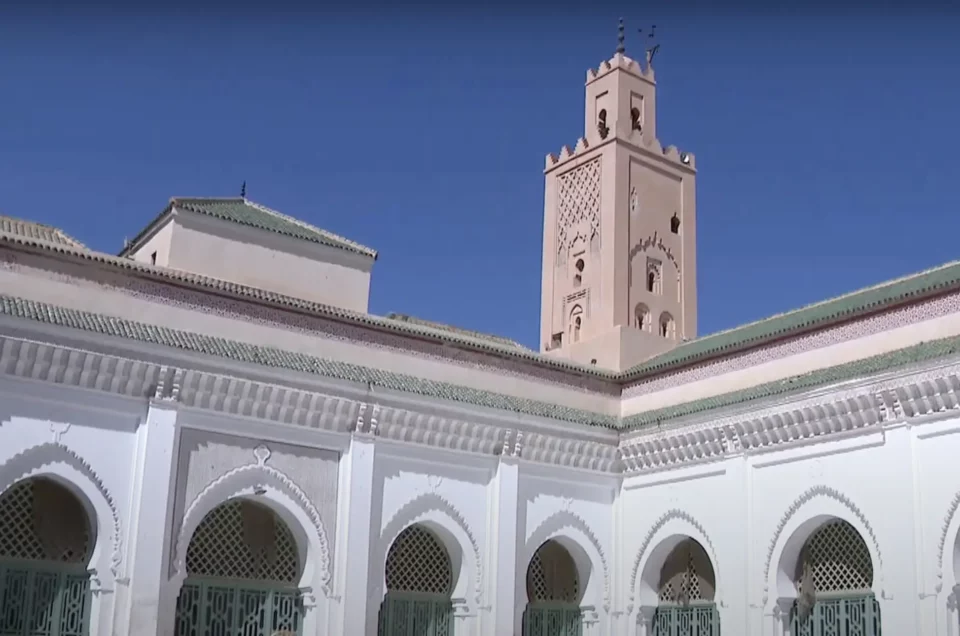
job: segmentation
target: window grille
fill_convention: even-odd
[[[69,490],[50,479],[36,478],[19,482],[0,495],[0,558],[50,561],[81,564],[86,562],[89,556],[91,540],[90,526],[83,506]]]
[[[576,565],[568,551],[556,541],[550,540],[539,547],[531,561],[527,572],[527,594],[530,602],[554,602],[579,603],[579,583]]]
[[[222,578],[267,581],[294,584],[298,582],[300,574],[298,550],[292,534],[285,524],[267,506],[244,500],[233,500],[219,506],[206,515],[196,530],[189,545],[186,558],[186,567],[189,575]]]
[[[401,532],[389,550],[386,562],[386,589],[391,592],[415,592],[447,596],[452,592],[453,580],[452,567],[448,553],[438,538],[428,529],[419,525],[413,525]]]
[[[802,581],[802,568],[805,561],[811,566],[813,583],[816,594],[835,592],[862,592],[871,590],[873,579],[873,566],[869,551],[861,536],[851,524],[841,519],[824,524],[808,541],[803,550],[797,569],[796,581]],[[798,583],[798,589],[803,587]]]
[[[15,484],[0,496],[0,634],[7,636],[83,636],[87,633],[91,599],[88,575],[85,568],[90,555],[92,540],[90,523],[83,505],[68,489],[51,479],[33,478]]]
[[[705,551],[699,543],[692,539],[686,539],[675,548],[667,558],[661,571],[659,599],[660,603],[671,603],[682,604],[701,601],[713,601],[715,584],[711,563]]]

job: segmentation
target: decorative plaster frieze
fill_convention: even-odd
[[[434,447],[459,450],[488,455],[494,455],[503,448],[502,429],[494,426],[392,407],[383,407],[379,409],[376,430],[379,436],[388,439],[415,443]]]
[[[631,473],[664,469],[676,466],[719,459],[743,452],[754,452],[835,435],[862,431],[922,416],[960,410],[960,365],[951,365],[889,378],[870,384],[849,385],[829,392],[822,390],[815,396],[750,411],[742,409],[737,413],[718,418],[706,414],[687,424],[639,431],[626,437],[620,445],[625,471]]]
[[[807,490],[796,499],[785,511],[778,522],[777,527],[768,545],[763,571],[764,577],[764,590],[762,603],[766,605],[769,595],[769,582],[771,573],[770,569],[776,547],[779,540],[791,518],[805,505],[812,500],[821,497],[833,499],[849,511],[867,533],[865,540],[869,540],[873,547],[878,561],[874,568],[875,577],[879,574],[879,587],[881,591],[881,597],[886,597],[883,582],[883,555],[873,527],[863,512],[849,497],[832,487],[824,485],[818,485]]]
[[[329,544],[321,515],[304,491],[286,474],[266,463],[272,454],[266,445],[261,444],[252,451],[256,461],[231,470],[210,482],[194,499],[187,508],[182,520],[175,547],[174,569],[178,578],[186,576],[186,555],[194,530],[210,510],[246,490],[269,485],[279,486],[280,490],[297,504],[311,521],[318,541],[318,553],[315,557],[322,590],[327,597],[332,597]]]
[[[523,438],[522,457],[537,462],[607,472],[619,472],[621,468],[620,455],[616,446],[612,444],[606,444],[579,439],[535,433],[527,433]]]
[[[119,577],[122,554],[122,540],[121,523],[117,505],[113,496],[93,467],[77,453],[58,440],[69,426],[50,427],[56,441],[41,444],[28,448],[15,455],[0,465],[0,494],[5,491],[14,484],[42,467],[58,463],[63,463],[72,467],[84,475],[100,494],[110,510],[112,526],[110,540],[111,549],[110,570],[115,579]]]

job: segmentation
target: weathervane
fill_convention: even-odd
[[[656,28],[656,24],[652,24],[647,33],[647,38],[649,46],[646,50],[646,60],[648,65],[652,65],[654,57],[660,48],[660,44],[656,42],[656,36],[655,32]],[[637,30],[642,36],[645,30],[642,28]]]

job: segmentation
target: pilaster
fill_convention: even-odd
[[[518,530],[518,466],[516,458],[509,456],[501,456],[495,479],[496,489],[494,495],[496,499],[493,551],[494,557],[492,584],[492,626],[488,626],[485,633],[489,636],[520,634],[522,626],[522,615],[525,599],[522,576],[517,574],[517,546],[522,543]]]
[[[333,631],[342,634],[375,636],[377,629],[377,613],[379,609],[380,598],[371,595],[370,591],[381,586],[372,586],[371,555],[374,537],[378,536],[379,527],[374,528],[373,510],[376,447],[373,435],[354,433],[348,450],[344,457],[344,478],[340,493],[342,503],[337,564],[342,574],[340,592],[342,615],[341,628]]]
[[[164,565],[169,562],[172,533],[171,522],[171,511],[175,489],[175,459],[178,441],[177,411],[175,402],[163,400],[152,400],[149,405],[145,419],[137,431],[137,453],[134,465],[130,523],[127,554],[129,585],[127,600],[119,617],[119,633],[134,634],[173,634],[173,618],[159,609],[171,605],[163,595],[177,592],[162,590],[162,582],[168,579]]]

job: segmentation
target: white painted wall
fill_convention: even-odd
[[[206,508],[265,484],[264,501],[276,508],[301,542],[308,561],[301,586],[310,601],[306,633],[374,634],[383,588],[383,566],[391,541],[410,523],[425,523],[442,539],[454,560],[457,635],[473,636],[517,633],[526,597],[524,574],[538,545],[552,538],[569,547],[582,577],[588,636],[637,634],[640,609],[656,603],[647,584],[658,570],[658,548],[687,535],[702,543],[714,565],[724,634],[779,635],[773,613],[779,599],[793,595],[789,582],[778,578],[782,558],[814,531],[810,521],[842,517],[860,531],[873,557],[874,583],[887,633],[957,634],[958,616],[948,611],[957,583],[960,487],[955,458],[960,454],[960,420],[949,413],[896,421],[841,438],[624,478],[534,463],[526,460],[443,450],[356,434],[307,433],[295,428],[198,414],[162,400],[123,398],[3,376],[0,380],[0,489],[30,475],[51,474],[73,485],[95,517],[97,538],[91,567],[96,573],[92,634],[164,633],[180,581],[170,562],[177,549],[177,512],[186,479],[177,451],[185,434],[220,444],[236,438],[236,453],[219,450],[206,479]],[[336,458],[323,483],[310,483],[317,472],[298,469],[299,457],[313,467],[323,456]],[[249,450],[262,444],[274,453],[261,466]],[[242,431],[241,437],[222,437],[231,428]],[[271,477],[270,469],[282,472],[289,480]]]

